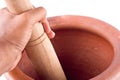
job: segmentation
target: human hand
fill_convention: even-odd
[[[9,71],[16,67],[16,66],[20,60],[22,55],[23,54],[21,54],[28,42],[31,36],[32,32],[33,26],[35,23],[40,21],[42,23],[45,30],[49,37],[52,38],[54,37],[54,33],[49,26],[49,25],[46,18],[45,19],[46,13],[46,12],[44,8],[36,8],[32,10],[27,11],[21,14],[17,15],[12,14],[7,11],[7,9],[3,8],[5,9],[0,10],[0,74],[4,73],[5,72]]]

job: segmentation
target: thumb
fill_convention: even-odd
[[[30,24],[34,24],[35,23],[43,20],[46,16],[46,12],[45,8],[41,7],[37,7],[39,8],[35,8],[25,12],[20,15],[23,15],[25,19],[26,17],[26,19]]]

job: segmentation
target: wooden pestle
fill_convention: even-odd
[[[37,22],[34,26],[33,32],[30,40],[26,47],[26,51],[28,56],[32,62],[36,69],[40,75],[40,77],[44,80],[66,80],[66,78],[61,66],[58,59],[56,54],[50,41],[43,29],[42,24],[38,23]],[[27,10],[28,10],[32,9],[32,5],[29,0],[5,0],[9,11],[15,14],[19,14]],[[14,69],[12,72],[14,73]]]

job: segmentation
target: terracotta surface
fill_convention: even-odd
[[[110,25],[104,22],[93,18],[82,16],[64,15],[66,16],[59,16],[48,18],[50,25],[55,32],[56,32],[56,36],[55,38],[51,40],[55,49],[55,50],[64,70],[66,76],[68,80],[119,80],[120,78],[120,61],[119,63],[120,57],[120,35],[119,31],[114,28]],[[36,80],[43,80],[39,78],[41,77],[37,73],[37,71],[35,71],[33,66],[28,59],[25,53],[24,52],[23,58],[19,64],[19,66],[23,72],[29,76],[30,76]]]

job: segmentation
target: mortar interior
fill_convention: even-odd
[[[94,33],[89,32],[84,30],[70,29],[58,29],[60,30],[55,30],[56,36],[55,38],[51,40],[57,54],[61,64],[62,64],[63,69],[68,80],[88,80],[98,75],[107,69],[110,65],[112,61],[114,54],[113,46],[111,45],[109,41],[102,37]]]

